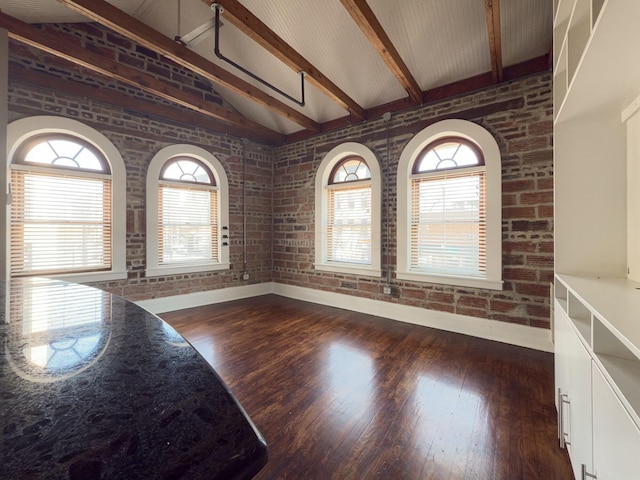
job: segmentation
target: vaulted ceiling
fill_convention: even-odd
[[[21,23],[52,23],[96,21],[208,78],[217,92],[236,110],[233,114],[217,115],[223,121],[239,125],[263,137],[265,131],[293,139],[368,119],[376,118],[388,111],[395,111],[495,84],[549,68],[549,52],[551,48],[553,0],[307,0],[221,0],[213,4],[212,0],[90,0],[0,0],[0,27],[7,28],[12,37],[38,47],[38,40],[29,40],[30,30],[22,30]],[[216,4],[219,12],[218,56],[215,51],[215,20]],[[304,91],[304,105],[296,104]]]

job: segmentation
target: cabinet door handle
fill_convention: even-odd
[[[587,478],[596,479],[597,479],[597,475],[587,472],[587,469],[586,464],[581,464],[581,480],[587,480]]]
[[[558,390],[558,420],[559,436],[560,448],[566,448],[566,446],[571,444],[567,439],[568,435],[564,431],[564,405],[571,405],[567,394],[563,394],[559,388]]]
[[[558,408],[557,417],[558,433],[558,437],[560,440],[560,445],[562,449],[563,425],[562,426],[563,419],[563,406],[561,389],[558,387],[557,394],[557,402]]]

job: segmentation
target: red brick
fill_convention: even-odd
[[[515,291],[520,294],[540,297],[549,298],[550,296],[550,291],[549,286],[544,284],[522,283],[515,283]]]
[[[482,298],[473,296],[460,296],[457,301],[457,307],[466,307],[477,308],[481,309],[486,310],[488,304],[488,300],[486,298]]]

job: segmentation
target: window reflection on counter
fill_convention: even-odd
[[[31,380],[38,381],[53,381],[73,375],[83,370],[97,360],[106,348],[110,337],[111,315],[111,297],[108,293],[86,286],[42,279],[29,279],[24,281],[24,288],[18,287],[16,282],[12,283],[9,312],[12,336],[20,337],[20,342],[10,342],[17,350],[9,351],[9,357],[16,373]]]

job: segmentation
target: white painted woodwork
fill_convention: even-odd
[[[626,122],[627,144],[627,268],[628,266],[627,274],[630,279],[640,281],[640,170],[640,114],[637,110]]]
[[[640,428],[631,420],[627,411],[598,367],[594,367],[592,372],[593,378],[593,444],[594,460],[593,470],[588,471],[596,475],[598,480],[634,479],[640,477]]]
[[[558,408],[563,408],[561,430],[566,442],[575,476],[580,479],[581,464],[586,464],[590,472],[592,467],[592,453],[591,422],[592,416],[591,393],[591,357],[584,344],[586,340],[581,335],[573,321],[562,308],[555,307],[555,337],[557,354],[556,359],[556,391],[563,395],[566,402],[560,402]]]
[[[587,472],[597,475],[598,480],[636,478],[639,471],[640,426],[640,331],[637,316],[640,311],[640,284],[625,278],[602,278],[557,274],[554,291],[554,320],[556,389],[566,395],[568,406],[557,400],[558,409],[563,408],[562,432],[566,434],[567,446],[576,478],[581,478],[583,463]]]

